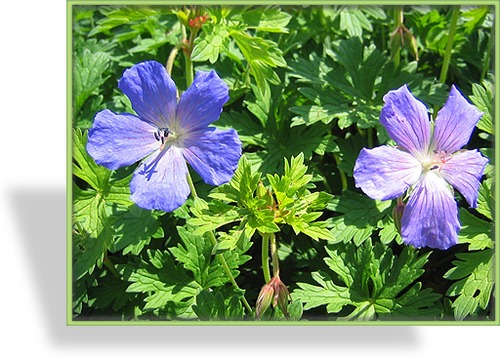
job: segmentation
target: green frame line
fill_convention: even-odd
[[[117,5],[169,6],[174,5],[269,5],[269,1],[262,1],[252,0],[248,2],[219,0],[189,1],[172,0],[168,1],[150,0],[68,0],[66,6],[66,32],[67,59],[66,78],[67,93],[66,104],[67,127],[66,150],[67,157],[66,188],[66,255],[66,289],[67,293],[66,306],[66,326],[496,326],[500,325],[500,261],[498,253],[495,249],[495,285],[494,289],[495,303],[495,319],[490,321],[422,321],[414,320],[404,321],[400,320],[396,321],[72,321],[72,210],[73,206],[72,183],[72,169],[73,139],[72,128],[73,48],[72,34],[73,20],[73,6],[86,5],[102,6]],[[419,0],[418,2],[405,4],[405,6],[438,5],[448,6],[460,4],[473,5],[487,5],[494,7],[495,27],[495,39],[500,37],[500,5],[497,0],[473,1],[466,2],[447,0],[440,1],[430,0]],[[401,5],[401,1],[383,0],[360,0],[351,2],[347,1],[295,0],[283,1],[273,1],[273,5],[327,5]],[[499,119],[500,97],[500,85],[496,79],[495,84],[495,111],[494,115],[495,137],[500,136]],[[495,185],[495,210],[494,223],[500,220],[499,185]],[[495,76],[500,66],[500,47],[495,45],[494,70]],[[499,226],[495,224],[495,243],[498,248],[500,243]],[[500,148],[495,142],[494,149],[495,159],[500,156]],[[500,178],[500,167],[495,163],[495,176]]]

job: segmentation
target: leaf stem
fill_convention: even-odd
[[[262,241],[262,248],[261,252],[262,264],[262,269],[264,277],[264,280],[266,284],[271,280],[271,277],[269,265],[269,246],[270,234],[268,233],[261,233]]]
[[[446,48],[440,75],[439,82],[444,84],[446,81],[448,70],[451,60],[451,54],[453,46],[454,38],[456,31],[456,27],[460,10],[460,5],[453,6],[452,15],[449,32],[448,36],[448,40]]]
[[[333,154],[337,167],[340,177],[343,191],[344,190],[346,190],[348,185],[347,182],[347,178],[344,172],[340,169],[338,167],[340,163],[340,159],[338,155],[339,154],[333,153]]]
[[[490,36],[488,40],[486,54],[481,75],[479,82],[481,82],[485,79],[489,69],[489,65],[491,57],[492,49],[494,42],[495,35],[494,33],[495,29],[495,25],[494,23],[496,19],[494,18],[493,22],[493,26],[491,28]]]
[[[216,254],[226,274],[234,288],[238,291],[243,291],[238,285],[233,276],[230,268],[226,260],[222,254]],[[198,197],[193,181],[188,170],[187,175],[187,179],[190,190],[195,200],[200,198]],[[248,303],[244,295],[242,295],[240,299],[245,307],[249,313],[252,313],[252,309]],[[212,230],[208,231],[209,237],[211,241],[214,246],[217,244],[217,240]]]
[[[119,272],[116,269],[113,263],[109,259],[107,251],[105,251],[104,254],[103,263],[109,270],[113,275],[116,278],[121,280],[121,276]]]
[[[220,262],[224,269],[226,274],[234,288],[238,291],[242,291],[242,290],[238,285],[233,276],[231,272],[231,270],[227,262],[222,254],[217,254],[217,256]],[[247,310],[250,314],[252,311],[252,309],[248,303],[244,295],[242,295],[240,299]],[[217,244],[217,241],[213,231],[209,231],[209,236],[214,246]]]

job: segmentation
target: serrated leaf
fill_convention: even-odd
[[[493,106],[495,101],[494,96],[494,87],[492,83],[484,79],[481,85],[474,83],[472,85],[472,89],[473,95],[470,96],[470,99],[475,106],[484,114],[476,125],[479,129],[484,131],[489,134],[494,135],[494,126],[493,122],[494,112]]]
[[[74,115],[77,115],[85,102],[90,96],[99,94],[98,90],[108,78],[104,74],[109,67],[110,59],[108,52],[98,51],[83,46],[80,53],[75,54],[74,59],[73,79],[74,83],[73,91],[74,99]]]
[[[130,253],[138,255],[142,250],[151,240],[151,238],[158,238],[163,236],[163,230],[158,219],[161,213],[142,209],[136,206],[131,206],[126,209],[121,207],[114,207],[112,214],[116,221],[112,224],[115,237],[110,252],[116,252],[122,250],[123,255]]]
[[[452,305],[456,320],[462,320],[471,315],[475,314],[479,308],[486,309],[490,300],[494,284],[494,253],[492,249],[487,249],[482,251],[465,253],[459,253],[456,255],[459,260],[453,261],[454,267],[447,272],[444,277],[451,280],[459,280],[451,285],[446,294],[449,296],[457,296]]]
[[[144,311],[152,310],[159,314],[164,308],[176,315],[175,317],[184,315],[189,316],[193,315],[191,307],[195,300],[195,296],[203,289],[192,278],[187,275],[185,270],[177,266],[168,252],[163,252],[158,251],[147,251],[148,261],[140,260],[132,264],[120,265],[118,269],[126,280],[132,284],[127,288],[127,292],[143,293],[145,303]]]
[[[331,246],[326,248],[329,257],[324,259],[331,272],[313,272],[312,277],[320,286],[302,283],[298,283],[299,288],[292,293],[293,298],[299,298],[306,303],[303,309],[309,309],[326,304],[328,313],[339,313],[347,306],[351,306],[355,309],[347,316],[337,316],[342,319],[371,320],[379,316],[384,319],[393,319],[404,315],[417,318],[422,315],[429,316],[436,315],[438,310],[433,307],[434,302],[440,297],[428,290],[420,291],[421,285],[413,282],[424,272],[422,268],[427,260],[428,254],[419,257],[417,251],[411,247],[406,246],[400,256],[394,256],[390,249],[378,243],[373,246],[368,239],[361,247],[356,247],[352,244]],[[400,294],[410,285],[410,289],[403,294]],[[419,299],[421,294],[424,299]]]
[[[461,207],[460,212],[461,231],[460,229],[458,237],[460,243],[468,243],[469,245],[468,250],[481,250],[487,248],[493,248],[494,242],[491,237],[493,231],[493,227],[492,223],[483,220],[473,215]]]
[[[493,220],[495,209],[494,186],[494,182],[493,178],[488,178],[481,183],[479,190],[477,204],[477,211],[482,214],[489,219]]]
[[[286,27],[291,19],[291,15],[287,13],[276,7],[261,9],[246,11],[242,14],[242,18],[245,23],[248,27],[257,31],[261,31],[279,33],[289,33],[288,29]]]

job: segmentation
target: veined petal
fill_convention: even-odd
[[[407,150],[415,156],[418,157],[427,152],[430,144],[430,126],[429,115],[426,106],[412,95],[406,85],[398,89],[389,92],[383,97],[385,104],[381,111],[380,120],[385,127],[390,137],[401,147]]]
[[[457,189],[464,196],[471,207],[473,208],[477,207],[477,199],[480,182],[485,167],[488,162],[488,159],[482,156],[480,152],[476,150],[467,150],[465,151],[460,151],[451,156],[441,168],[441,174],[445,180]]]
[[[178,126],[185,132],[190,132],[202,129],[218,119],[222,111],[222,108],[229,98],[228,91],[228,87],[222,79],[220,79],[216,72],[212,70],[211,72],[197,72],[194,80],[192,84],[181,96],[177,110],[177,119],[179,122]]]
[[[128,166],[142,159],[151,153],[160,146],[159,142],[155,139],[154,134],[157,129],[133,115],[127,114],[116,114],[107,109],[97,113],[94,121],[93,126],[89,131],[87,146],[88,153],[93,157],[97,164],[113,170],[123,166]]]
[[[476,124],[483,114],[467,101],[454,85],[451,88],[449,96],[443,108],[438,112],[435,123],[433,146],[437,152],[444,151],[448,153],[454,153],[467,144],[474,129]]]
[[[235,129],[222,130],[211,127],[203,131],[195,132],[187,139],[184,142],[185,147],[182,148],[183,155],[192,167],[198,172],[205,182],[216,186],[230,181],[237,167],[242,152],[241,147],[241,143]]]
[[[177,103],[177,92],[175,84],[168,74],[165,67],[161,64],[155,61],[146,61],[135,65],[125,71],[119,82],[118,86],[130,100],[134,110],[141,119],[154,125],[159,128],[168,126],[170,122],[175,115]]]
[[[445,250],[458,243],[458,232],[460,229],[460,223],[458,219],[458,209],[451,190],[445,180],[431,171],[425,174],[412,193],[404,210],[401,223],[401,234],[404,242],[418,248],[423,247],[437,248]]]
[[[131,199],[139,206],[146,209],[157,209],[170,212],[183,205],[189,195],[190,191],[187,181],[187,166],[180,149],[174,146],[170,146],[169,148],[162,151],[157,155],[152,155],[136,169],[130,184],[131,192]]]
[[[384,200],[393,199],[399,196],[418,180],[422,171],[422,167],[419,161],[410,154],[399,149],[387,146],[381,146],[371,149],[363,148],[356,161],[354,168],[354,176],[356,187],[361,188],[363,192],[373,199]]]

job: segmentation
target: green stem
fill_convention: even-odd
[[[109,259],[107,251],[105,251],[103,260],[103,264],[108,268],[113,275],[115,277],[121,280],[121,276],[117,270],[116,269],[113,263]]]
[[[347,178],[344,172],[338,168],[338,166],[340,163],[340,159],[338,155],[339,154],[334,153],[333,155],[335,160],[340,177],[342,185],[342,189],[345,190],[347,189]]]
[[[445,83],[446,81],[448,70],[451,60],[451,56],[456,29],[456,27],[460,10],[460,5],[455,5],[457,6],[453,6],[452,16],[450,26],[448,37],[448,40],[446,48],[444,57],[439,80],[440,83]]]
[[[239,287],[232,274],[229,266],[227,262],[222,254],[216,254],[226,274],[234,288],[238,291],[243,291]],[[189,171],[188,170],[187,176],[187,180],[192,194],[195,200],[199,198],[197,194],[196,190]],[[248,303],[244,295],[242,295],[240,299],[247,310],[250,314],[252,311],[252,309]],[[214,246],[218,243],[212,230],[208,231],[210,240]]]
[[[175,46],[170,53],[168,59],[167,58],[166,69],[167,71],[170,76],[172,75],[172,70],[174,62],[179,50],[179,46]]]
[[[188,170],[187,175],[187,179],[190,190],[192,195],[194,199],[198,199],[200,197],[197,194],[195,187],[190,174]]]
[[[240,289],[231,272],[231,270],[227,263],[227,262],[222,254],[217,254],[219,261],[223,267],[226,274],[234,288],[238,291],[242,291],[242,289]],[[249,313],[251,313],[252,309],[248,303],[244,295],[241,295],[241,300],[243,304]],[[211,240],[212,244],[216,245],[217,241],[213,232],[214,231],[209,231],[209,236]]]
[[[270,247],[271,255],[273,270],[273,277],[279,276],[279,264],[278,253],[275,234],[271,233],[270,238]]]
[[[397,5],[396,7],[395,5],[394,13],[395,29],[399,29],[403,21],[403,8],[401,5]],[[394,62],[394,69],[398,69],[400,65],[400,60],[401,54],[400,56],[401,49],[398,47],[394,55],[393,64]]]
[[[367,142],[368,148],[373,148],[373,128],[371,127],[370,126],[367,130]]]
[[[487,46],[486,57],[484,63],[479,83],[480,81],[481,83],[483,79],[485,79],[488,72],[490,66],[489,66],[492,50],[492,49],[494,42],[495,35],[494,34],[495,29],[495,25],[493,22],[493,27],[492,25],[490,35]],[[494,21],[495,23],[495,18]]]
[[[272,234],[265,233],[261,233],[262,239],[262,248],[261,252],[262,262],[262,269],[264,277],[264,280],[266,284],[271,280],[271,277],[269,265],[269,245],[270,235]]]

